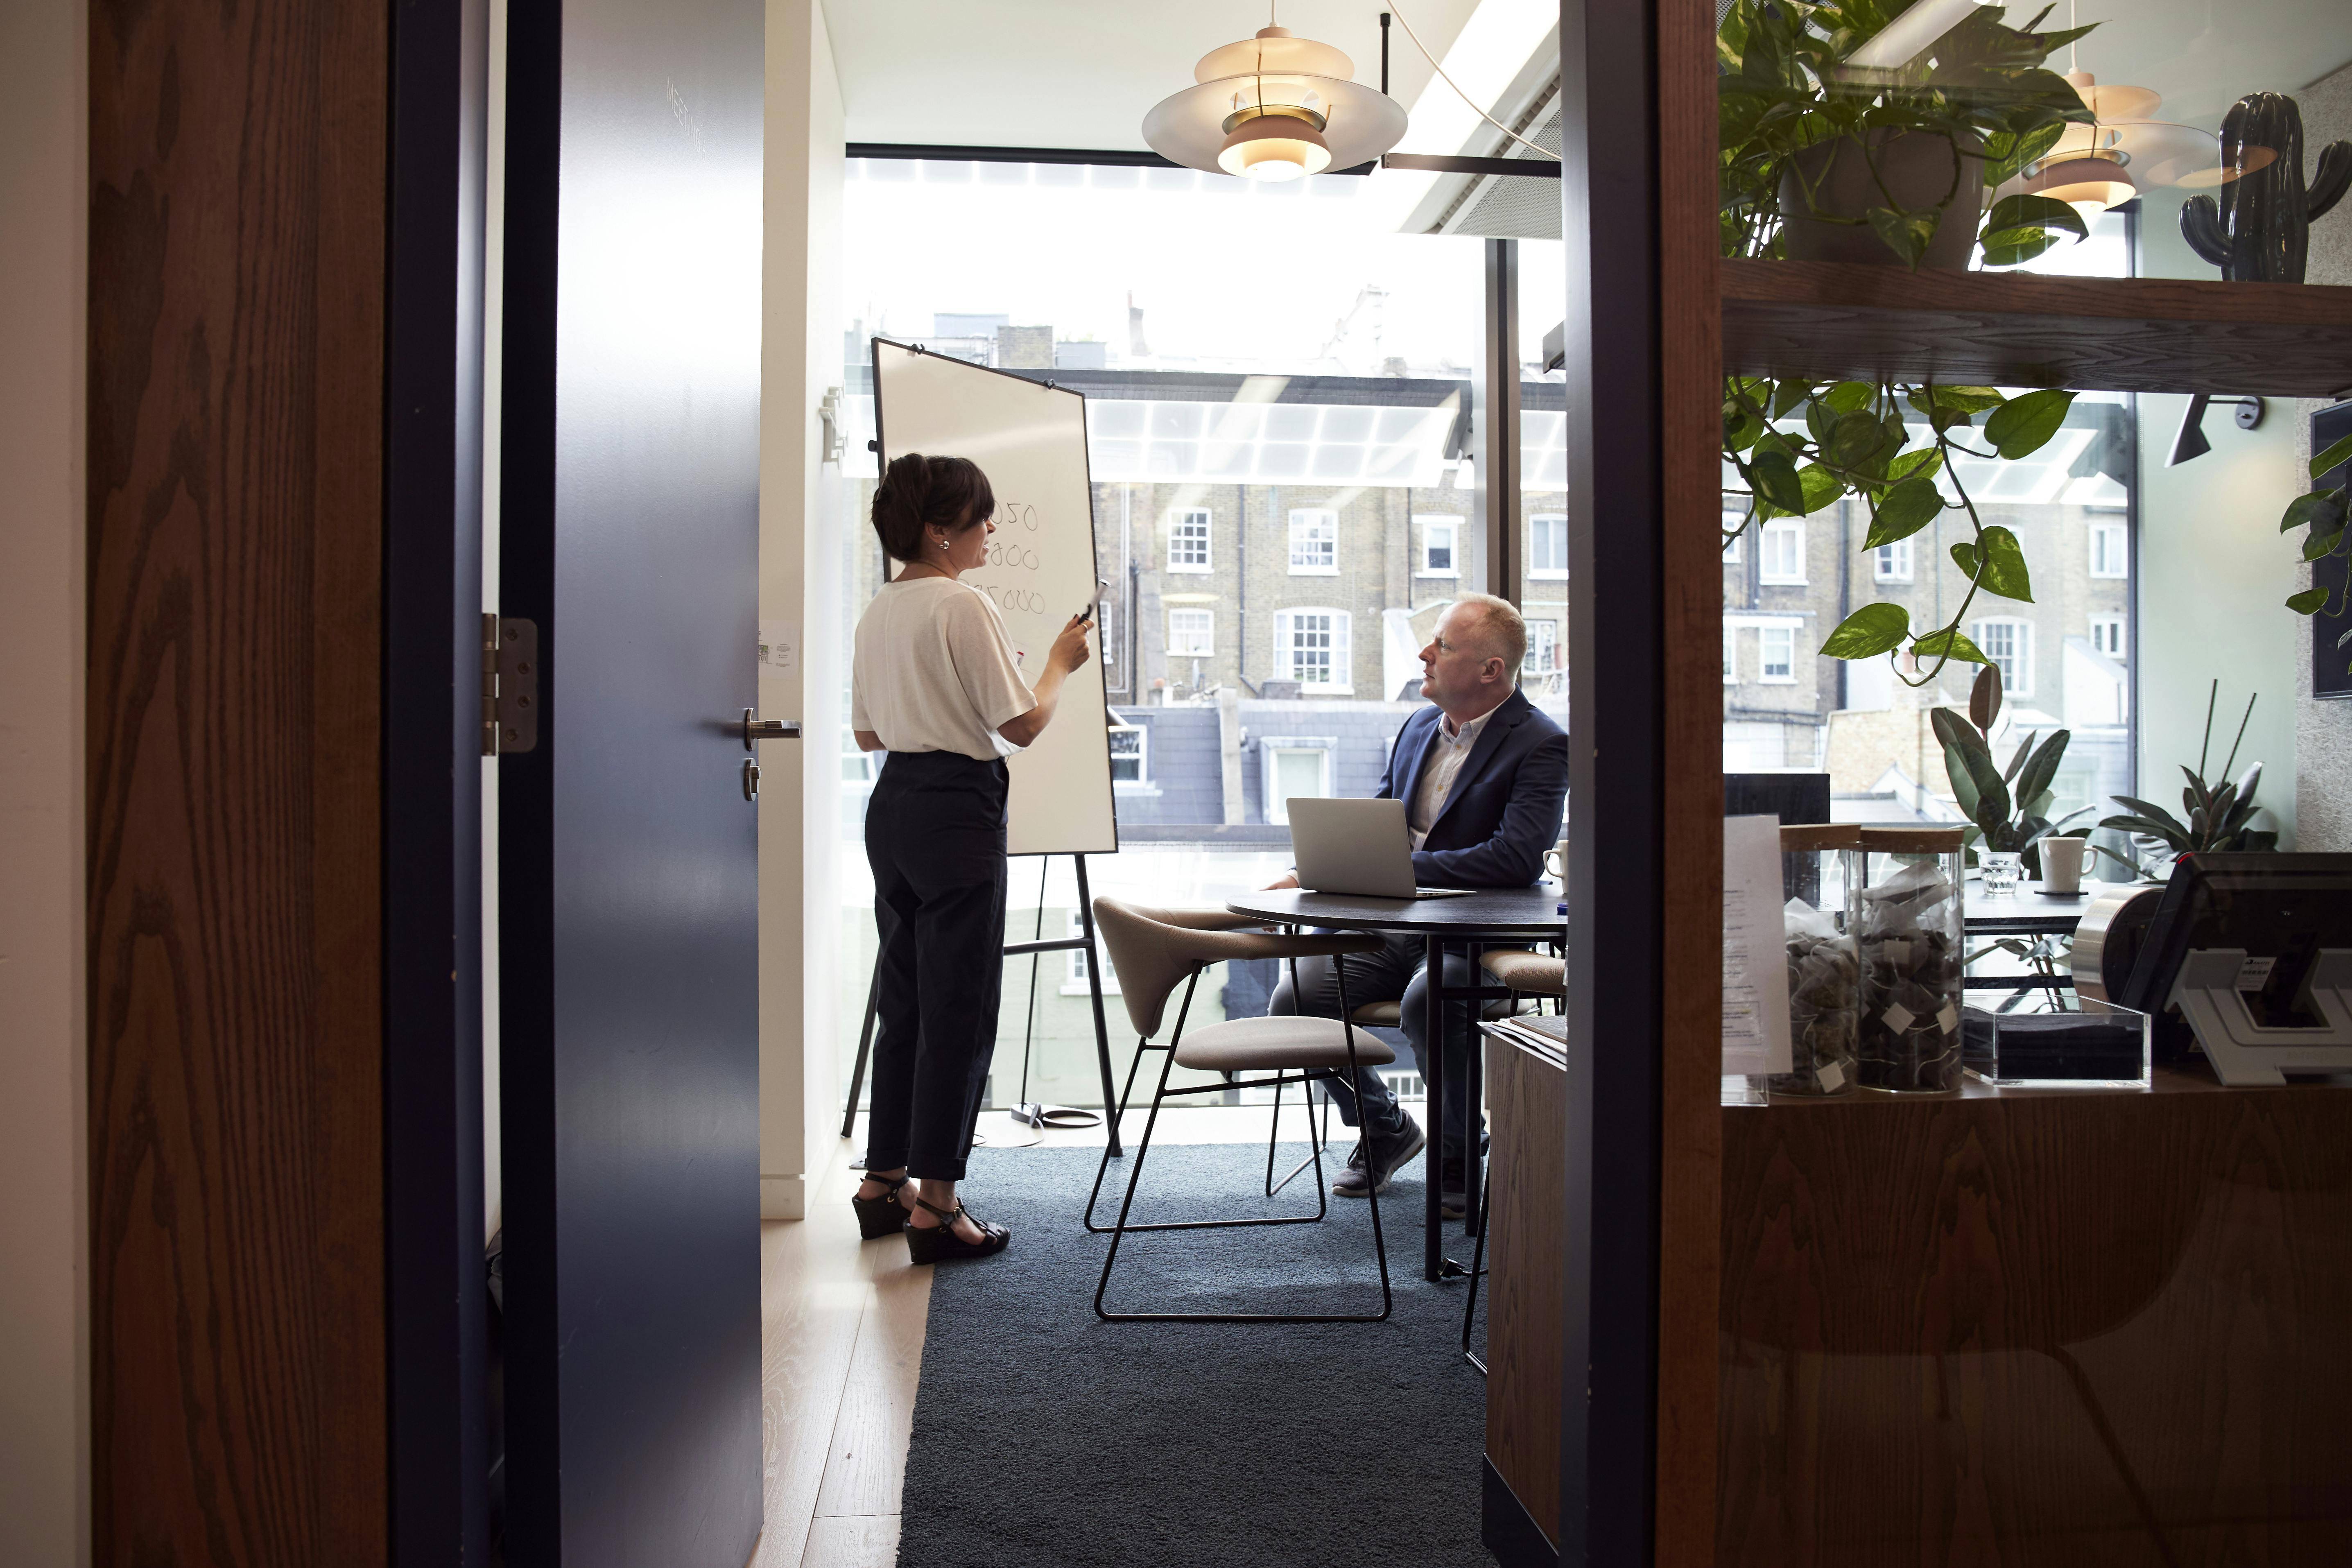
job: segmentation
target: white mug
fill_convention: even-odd
[[[2037,847],[2042,872],[2042,890],[2055,894],[2071,894],[2080,892],[2089,848],[2086,838],[2050,837],[2041,840]]]
[[[1564,839],[1544,854],[1544,865],[1547,875],[1564,881],[1568,845]]]

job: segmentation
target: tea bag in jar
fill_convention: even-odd
[[[1864,829],[1864,884],[1853,897],[1851,923],[1862,970],[1857,1052],[1864,1086],[1900,1092],[1946,1092],[1960,1082],[1964,952],[1960,829],[1916,828]]]
[[[1859,958],[1853,941],[1843,929],[1854,854],[1860,844],[1860,828],[1852,826],[1793,825],[1782,826],[1784,910],[1791,1029],[1791,1071],[1771,1076],[1768,1087],[1775,1094],[1818,1096],[1847,1092],[1856,1085],[1860,993]]]

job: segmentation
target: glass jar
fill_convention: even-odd
[[[1768,1087],[1774,1094],[1820,1096],[1848,1093],[1857,1083],[1857,1047],[1860,1018],[1860,972],[1855,942],[1847,929],[1849,904],[1862,841],[1860,827],[1849,825],[1787,825],[1780,828],[1791,1047],[1791,1071],[1769,1076]]]
[[[1849,907],[1848,931],[1857,944],[1861,977],[1857,1056],[1861,1083],[1867,1088],[1906,1093],[1942,1093],[1958,1089],[1963,1070],[1964,939],[1964,849],[1961,827],[1863,827],[1857,870]]]

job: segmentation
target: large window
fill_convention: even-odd
[[[1793,684],[1796,680],[1796,627],[1785,625],[1770,625],[1759,627],[1759,680],[1770,684]]]
[[[1568,574],[1568,548],[1567,518],[1561,514],[1537,514],[1531,520],[1530,546],[1527,570],[1529,577],[1540,579],[1565,579]]]
[[[1419,519],[1422,534],[1422,554],[1418,571],[1424,576],[1453,578],[1459,576],[1458,550],[1462,521],[1459,517],[1431,516]]]
[[[1527,620],[1528,645],[1523,662],[1523,673],[1530,675],[1547,675],[1559,668],[1558,642],[1560,623],[1546,618],[1530,618]]]
[[[2004,691],[2009,698],[2026,699],[2034,696],[2033,671],[2032,624],[2019,617],[1987,617],[1974,622],[1970,635],[1990,661],[2000,669]]]
[[[1289,512],[1289,570],[1292,575],[1335,575],[1338,570],[1337,560],[1339,524],[1338,513],[1330,510],[1295,509]]]
[[[1207,608],[1178,607],[1168,612],[1168,651],[1171,658],[1207,658],[1214,655],[1213,637],[1214,613]]]
[[[2129,563],[2126,524],[2119,521],[2094,521],[2088,528],[2091,575],[2103,578],[2121,578],[2129,575]]]
[[[1303,795],[1368,795],[1377,789],[1391,737],[1418,705],[1419,652],[1447,602],[1485,582],[1484,538],[1467,526],[1476,479],[1462,445],[1484,317],[1482,238],[1406,231],[1398,180],[1325,175],[1279,187],[1183,170],[849,159],[845,173],[841,268],[854,312],[840,321],[845,480],[824,524],[841,542],[843,625],[852,624],[881,584],[882,563],[865,517],[876,478],[866,444],[875,434],[867,339],[884,334],[1084,394],[1097,576],[1107,581],[1100,622],[1120,852],[1087,862],[1093,892],[1157,905],[1208,905],[1278,878],[1291,862],[1286,801]],[[1084,954],[1044,969],[1028,1098],[1079,1106],[1099,1102]],[[864,759],[845,755],[840,870],[845,933],[835,1009],[845,1082],[871,973],[873,931],[861,849]],[[1014,863],[1007,941],[1066,930],[1079,899],[1068,857]],[[1264,1011],[1274,966],[1234,963],[1202,979],[1192,1026]],[[1273,234],[1315,267],[1235,270],[1234,235]],[[1000,1034],[1017,1041],[1029,1032],[1028,962],[1007,964]],[[1024,1070],[1017,1046],[999,1054],[990,1102],[1010,1102]],[[1018,237],[1019,243],[940,247],[940,232]],[[1552,453],[1563,417],[1553,411],[1535,443]],[[1529,510],[1565,513],[1553,483]]]
[[[1806,582],[1804,522],[1801,519],[1783,518],[1764,523],[1759,555],[1759,579],[1767,585],[1801,585]]]
[[[1297,681],[1303,689],[1337,692],[1353,689],[1349,659],[1349,616],[1346,611],[1317,607],[1277,611],[1275,619],[1275,646],[1278,678]]]
[[[1211,548],[1212,512],[1204,509],[1181,510],[1171,514],[1170,529],[1169,568],[1171,572],[1191,573],[1207,573],[1212,569]]]

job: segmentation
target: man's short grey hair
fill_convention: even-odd
[[[1481,592],[1460,595],[1454,602],[1453,608],[1473,610],[1476,615],[1476,636],[1486,655],[1504,658],[1507,677],[1517,685],[1523,664],[1528,641],[1526,624],[1519,611],[1506,599]]]

